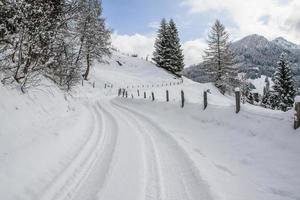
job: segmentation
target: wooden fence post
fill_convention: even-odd
[[[295,107],[294,122],[294,129],[298,129],[300,126],[300,96],[298,96],[297,98],[296,96],[295,103]]]
[[[154,93],[152,91],[152,101],[155,101]]]
[[[185,101],[184,95],[184,91],[182,90],[181,90],[181,106],[183,109]]]
[[[239,113],[240,111],[240,89],[238,88],[235,89],[236,104],[236,113]]]
[[[204,111],[206,109],[208,104],[207,99],[207,91],[204,91]]]
[[[138,89],[137,91],[137,95],[140,96],[140,93]]]
[[[144,99],[146,99],[146,92],[144,92]]]
[[[170,91],[166,90],[166,101],[169,102],[169,92]]]

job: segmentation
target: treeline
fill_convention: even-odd
[[[46,1],[42,0],[0,0],[0,70],[4,76],[2,83],[6,84],[17,83],[23,92],[29,87],[38,84],[43,76],[55,82],[62,89],[69,90],[83,79],[87,80],[93,60],[97,59],[100,63],[105,55],[110,55],[110,30],[106,28],[105,21],[102,15],[102,8],[101,1],[97,0],[50,0]]]
[[[270,83],[267,78],[263,96],[252,91],[251,84],[245,78],[245,76],[239,76],[239,71],[238,66],[242,63],[238,63],[236,56],[231,49],[231,43],[229,39],[229,34],[226,30],[225,26],[217,19],[212,26],[207,38],[208,47],[204,52],[202,68],[201,70],[205,72],[210,82],[213,82],[222,94],[231,93],[238,87],[241,89],[241,97],[243,102],[260,105],[266,108],[277,109],[284,111],[292,109],[297,91],[293,79],[293,74],[289,63],[284,53],[278,60],[278,66],[274,78],[274,85],[270,88]],[[177,28],[173,20],[168,23],[163,19],[160,26],[155,44],[155,50],[153,55],[153,59],[158,66],[167,70],[177,75],[181,75],[181,72],[184,68],[182,52]]]
[[[207,72],[212,78],[212,82],[214,82],[216,86],[223,94],[226,92],[232,92],[234,88],[239,87],[241,90],[243,102],[247,102],[251,104],[256,104],[268,108],[286,111],[292,108],[294,103],[297,91],[294,83],[293,76],[290,65],[284,53],[280,56],[274,77],[274,85],[270,88],[270,83],[268,79],[266,79],[266,85],[264,89],[264,93],[262,96],[257,93],[252,92],[251,84],[246,80],[244,76],[238,77],[238,63],[235,55],[231,50],[231,43],[229,40],[229,35],[225,29],[224,25],[218,20],[215,21],[208,36],[208,47],[205,52],[204,58],[204,66]]]

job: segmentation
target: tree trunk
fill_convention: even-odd
[[[90,56],[88,52],[86,56],[87,62],[87,68],[85,74],[83,76],[85,81],[86,80],[87,80],[89,74],[90,68]]]
[[[20,68],[22,64],[22,50],[23,40],[23,36],[24,34],[22,30],[21,35],[21,37],[19,45],[18,59],[18,63],[16,71],[14,75],[14,79],[19,83],[19,79],[18,75]]]

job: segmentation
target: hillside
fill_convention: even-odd
[[[107,58],[104,64],[95,63],[89,81],[85,81],[83,86],[79,85],[69,94],[65,94],[54,85],[46,80],[38,88],[31,88],[25,95],[13,87],[0,85],[0,199],[11,200],[20,199],[25,200],[78,199],[121,200],[125,199],[136,200],[144,199],[187,200],[205,199],[232,200],[251,200],[255,199],[274,200],[300,199],[299,176],[300,161],[299,132],[292,129],[293,115],[292,111],[286,113],[268,110],[245,104],[239,114],[235,113],[234,97],[221,95],[211,83],[200,84],[186,78],[178,79],[147,61],[137,58],[129,57],[119,52],[114,52],[111,58]],[[203,90],[210,90],[207,110],[203,111]],[[129,99],[117,97],[118,88],[126,88]],[[180,90],[184,91],[186,102],[184,109],[180,107]],[[165,96],[166,89],[170,95],[170,102],[166,103]],[[151,91],[155,96],[155,102],[151,101]],[[146,100],[142,95],[146,91]]]
[[[250,35],[238,41],[232,43],[232,49],[236,56],[237,61],[237,65],[240,73],[246,73],[246,76],[250,79],[255,79],[259,78],[263,75],[270,77],[273,77],[277,64],[279,58],[282,53],[287,53],[287,58],[290,62],[294,74],[294,78],[298,87],[300,87],[300,50],[299,46],[288,41],[283,38],[278,38],[272,41],[267,40],[265,37],[258,35]],[[201,82],[207,82],[211,78],[207,76],[205,72],[205,68],[202,64],[190,67],[185,70],[185,75],[190,78],[196,81]]]

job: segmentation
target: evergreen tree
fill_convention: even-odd
[[[237,70],[234,64],[234,55],[231,51],[230,48],[229,35],[226,31],[224,25],[218,20],[216,20],[215,24],[212,26],[211,31],[208,36],[208,48],[205,52],[204,59],[204,64],[208,69],[214,76],[214,80],[216,87],[218,87],[223,94],[227,91],[232,92],[239,84],[237,77]]]
[[[266,84],[263,91],[263,95],[261,103],[261,106],[266,108],[270,108],[270,83],[268,77],[266,77],[265,82]]]
[[[254,105],[254,96],[250,91],[247,96],[247,102],[253,105]]]
[[[169,50],[166,52],[170,55],[166,56],[170,58],[170,63],[167,63],[171,66],[167,66],[167,69],[171,72],[179,76],[184,68],[184,58],[181,47],[178,31],[176,26],[175,22],[171,19],[167,28],[167,32],[168,40],[167,44]]]
[[[155,50],[153,54],[153,60],[156,64],[157,66],[162,68],[176,75],[181,76],[181,73],[184,67],[184,58],[181,47],[177,28],[175,22],[171,19],[169,23],[167,23],[165,19],[162,19],[160,27],[157,38],[155,42]]]
[[[241,82],[241,99],[243,104],[245,104],[249,99],[248,100],[249,96],[250,92],[251,92],[251,88],[250,84],[247,80],[245,76],[246,75],[243,75],[240,82]]]
[[[285,54],[282,54],[278,63],[278,65],[277,69],[275,73],[273,91],[274,89],[273,99],[277,99],[277,101],[273,102],[272,108],[273,107],[279,109],[283,111],[287,111],[289,109],[293,107],[294,102],[296,94],[296,90],[294,85],[293,76],[291,69],[288,62],[285,57]]]
[[[156,63],[157,66],[162,68],[166,69],[170,66],[169,61],[167,58],[167,29],[168,25],[166,21],[167,20],[163,18],[161,22],[157,37],[155,43],[154,48],[155,46],[155,51],[154,51],[152,60]]]

